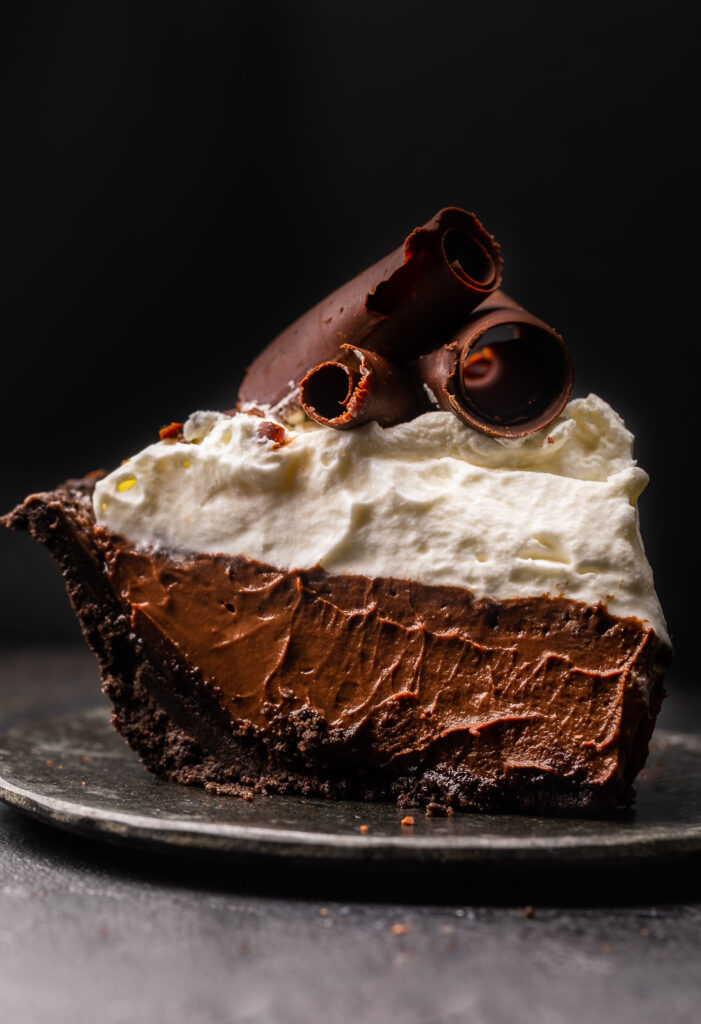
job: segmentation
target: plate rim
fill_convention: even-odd
[[[140,813],[97,807],[23,787],[3,773],[3,762],[9,752],[3,747],[7,740],[20,742],[29,730],[61,720],[74,723],[78,720],[106,724],[109,709],[97,705],[78,713],[57,715],[29,721],[0,734],[0,800],[42,822],[68,832],[119,844],[179,854],[223,855],[228,858],[258,856],[309,861],[412,863],[422,864],[453,863],[585,864],[630,862],[645,863],[655,860],[701,855],[701,822],[669,825],[652,825],[644,836],[635,827],[591,838],[575,835],[546,836],[445,835],[425,836],[404,832],[396,835],[326,832],[289,827],[252,825],[244,823],[190,821],[170,815],[154,818]],[[686,746],[701,754],[701,737],[688,733],[657,730],[655,739]],[[325,799],[278,795],[263,798],[276,801],[325,804]],[[368,805],[355,801],[333,801],[362,809]],[[178,786],[149,775],[156,786]],[[481,820],[507,817],[511,815],[480,815]],[[541,822],[544,818],[525,814],[519,817]]]

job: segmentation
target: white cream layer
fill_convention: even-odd
[[[666,638],[666,627],[640,536],[636,503],[649,478],[632,460],[632,436],[614,410],[596,395],[572,401],[551,428],[523,439],[493,439],[468,428],[449,412],[432,412],[386,430],[372,423],[355,430],[337,431],[312,424],[286,430],[288,443],[280,447],[258,435],[262,419],[246,414],[195,413],[184,426],[185,441],[164,440],[149,446],[101,481],[94,492],[97,521],[136,543],[204,553],[242,555],[283,568],[322,567],[332,573],[392,577],[468,587],[478,595],[502,598],[543,595],[564,596],[593,605],[602,601],[614,615],[639,617]]]

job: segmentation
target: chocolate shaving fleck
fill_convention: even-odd
[[[312,368],[338,360],[343,344],[377,353],[394,362],[405,363],[434,348],[438,341],[455,331],[475,307],[500,285],[502,264],[498,245],[474,214],[450,206],[410,234],[403,245],[324,299],[273,340],[256,358],[250,366],[238,394],[239,404],[251,403],[275,406],[289,398]]]
[[[289,438],[283,426],[279,424],[265,420],[257,427],[257,435],[259,439],[273,441],[273,449],[278,449],[289,443]]]
[[[168,425],[163,427],[159,430],[159,436],[161,440],[170,439],[181,440],[183,436],[183,426],[185,425],[181,422],[172,422]]]

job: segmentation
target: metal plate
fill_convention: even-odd
[[[110,725],[107,709],[102,708],[28,724],[0,737],[0,799],[58,827],[95,838],[174,853],[244,859],[266,857],[306,863],[360,863],[379,865],[464,864],[474,866],[573,864],[640,864],[701,854],[701,740],[691,735],[657,732],[647,766],[637,782],[637,810],[614,820],[557,819],[512,815],[456,815],[446,818],[426,817],[420,809],[411,812],[416,824],[408,828],[400,823],[407,812],[397,806],[262,795],[251,801],[213,796],[200,789],[163,782],[148,774]]]

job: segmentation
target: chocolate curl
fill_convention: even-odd
[[[473,312],[475,316],[494,309],[500,309],[509,308],[524,311],[524,307],[519,304],[510,296],[500,289],[498,289],[493,292],[477,306]]]
[[[544,322],[519,306],[507,296],[498,293],[509,305],[494,308],[495,297],[478,310],[447,344],[417,360],[415,367],[419,378],[441,408],[453,412],[466,424],[488,435],[502,437],[522,437],[544,428],[560,414],[570,395],[573,383],[573,369],[570,355],[561,336]]]
[[[337,359],[343,344],[378,353],[391,361],[404,363],[431,349],[439,338],[449,336],[481,301],[500,285],[502,264],[498,245],[473,214],[453,206],[440,211],[431,221],[413,231],[399,248],[320,302],[274,339],[251,363],[238,394],[239,404],[250,403],[274,406],[289,397],[312,367]]]
[[[300,400],[305,413],[312,419],[326,426],[342,430],[357,427],[372,420],[384,427],[413,418],[422,409],[422,399],[411,377],[403,370],[376,353],[344,344],[339,360],[323,362],[308,373],[300,383]]]

